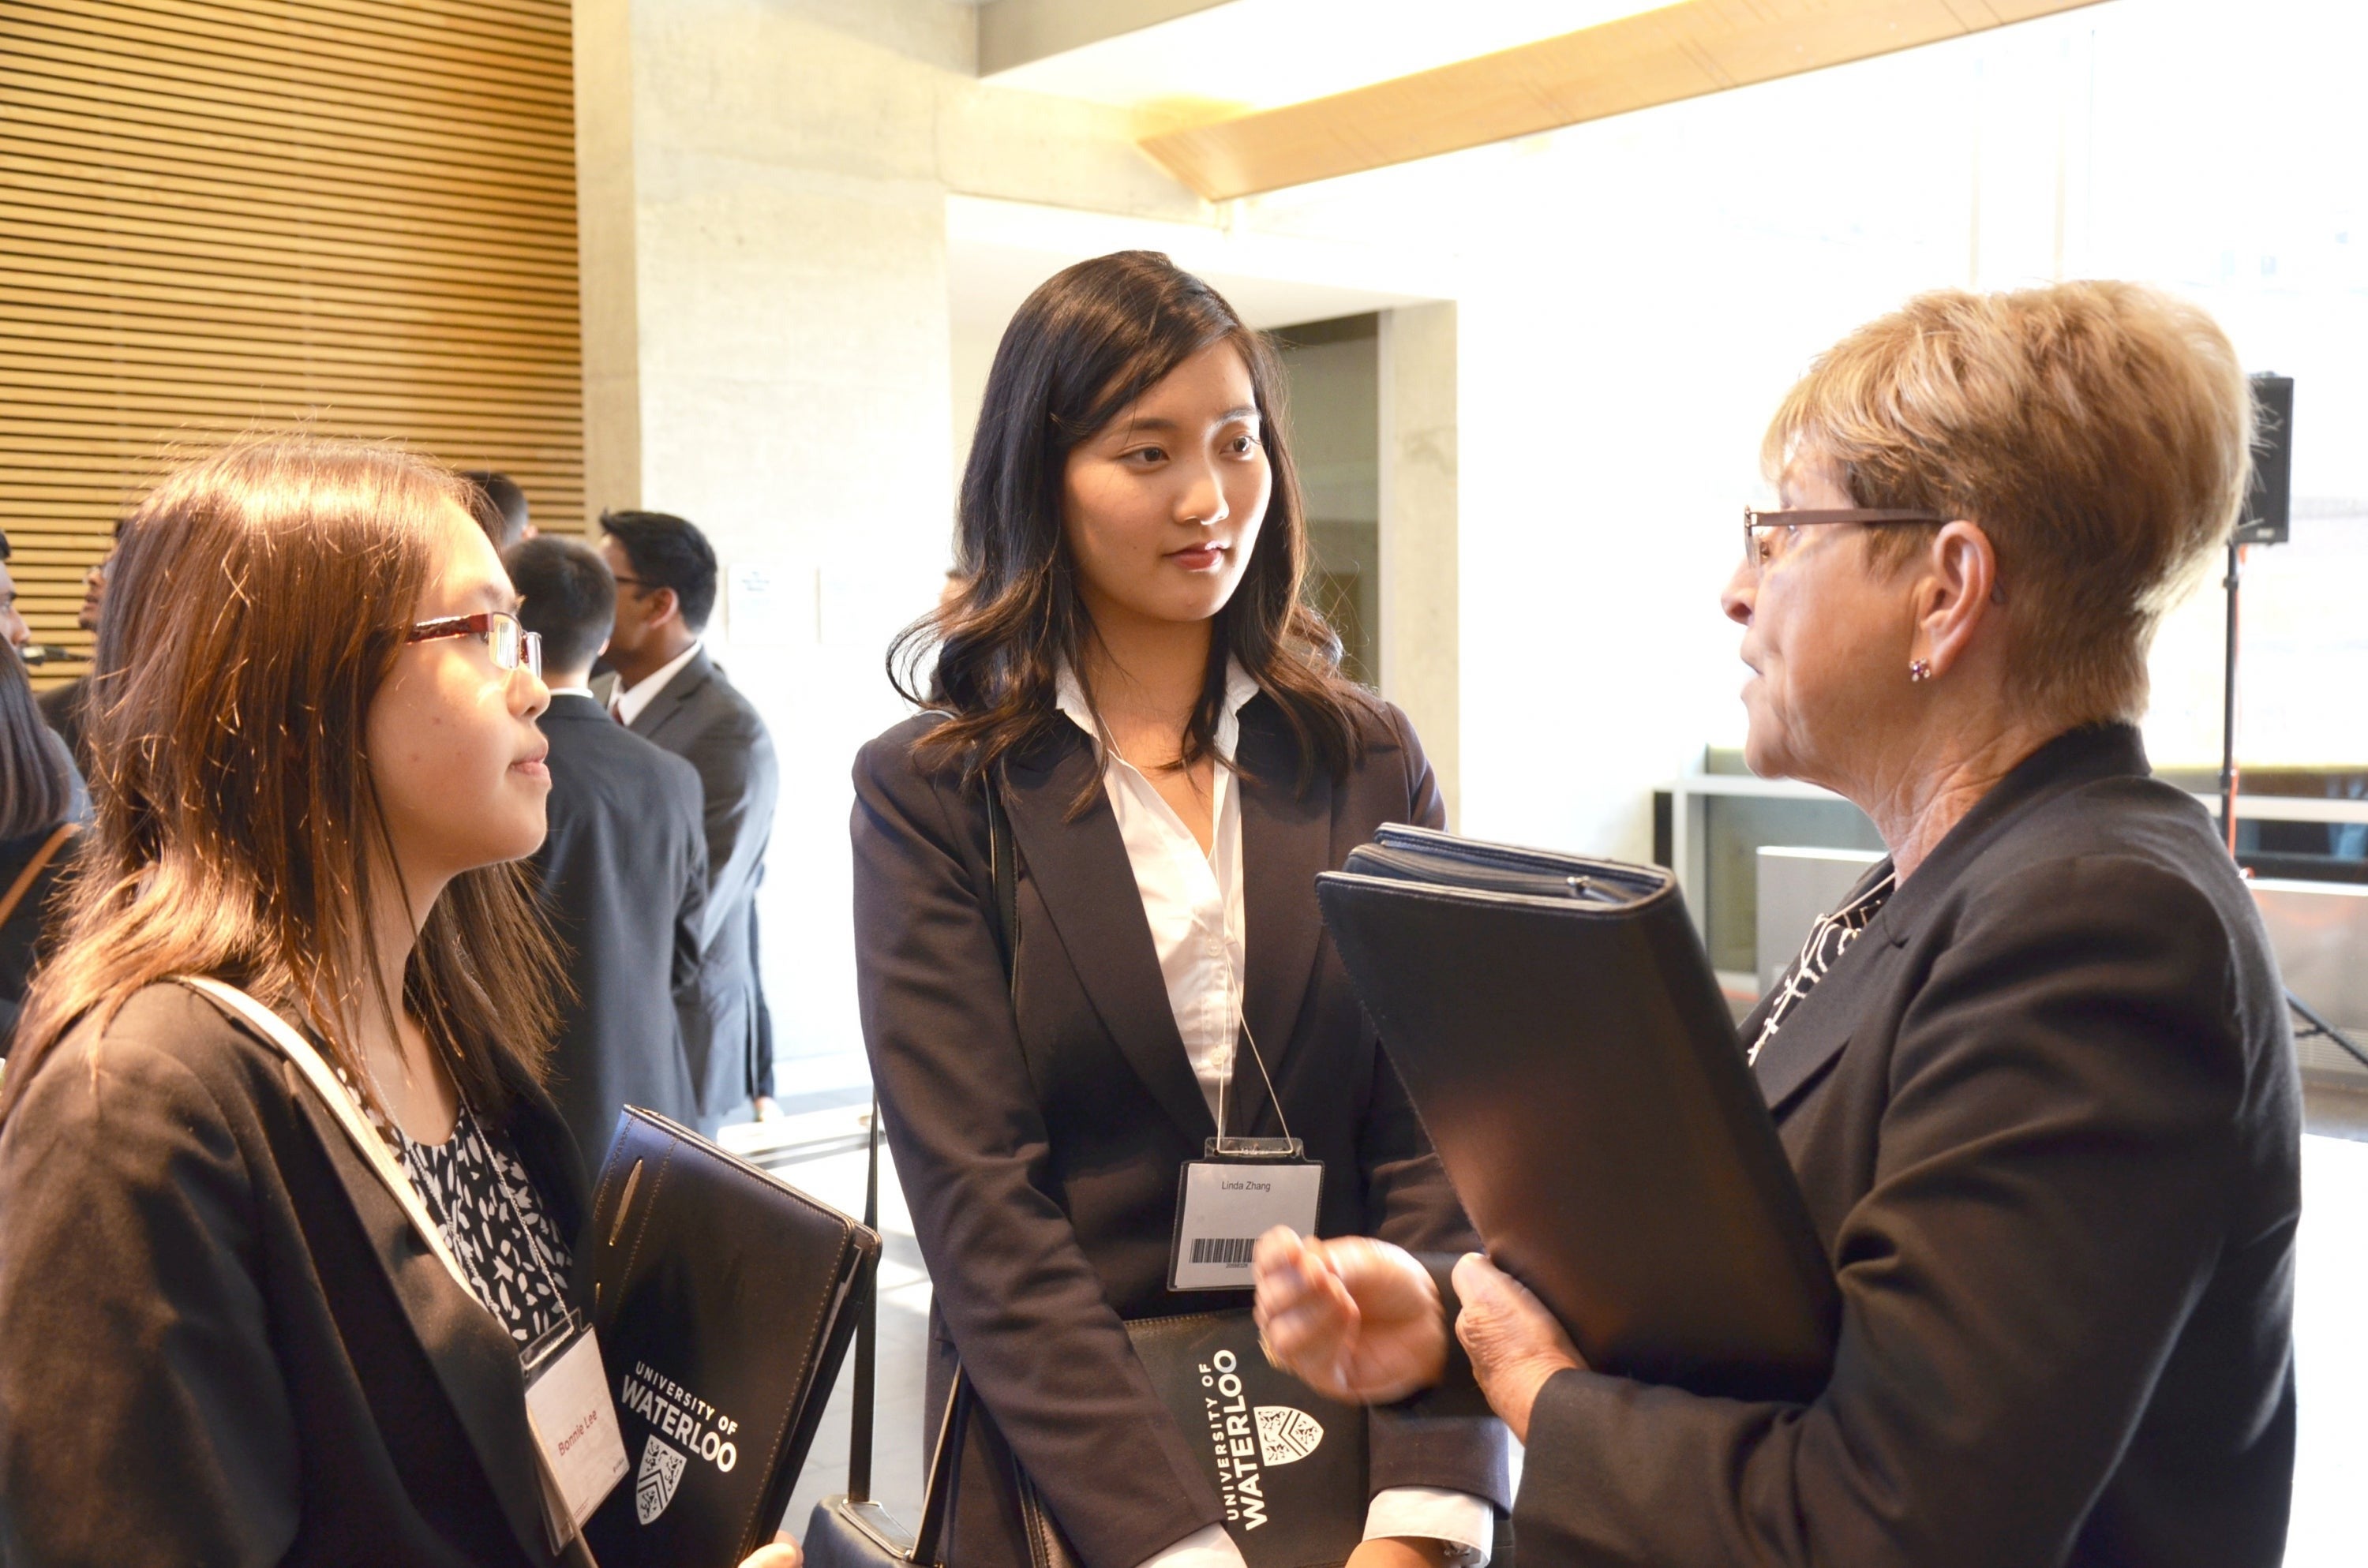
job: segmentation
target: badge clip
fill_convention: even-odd
[[[1293,1137],[1247,1137],[1221,1135],[1205,1140],[1204,1158],[1262,1161],[1299,1161],[1304,1158],[1304,1142]]]

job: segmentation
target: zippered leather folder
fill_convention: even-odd
[[[1716,1396],[1807,1401],[1829,1376],[1840,1304],[1832,1271],[1673,875],[1664,869],[1495,845],[1393,824],[1317,882],[1318,902],[1337,950],[1492,1259],[1530,1287],[1564,1324],[1591,1369]]]
[[[731,1568],[776,1533],[856,1326],[856,1292],[880,1253],[877,1233],[664,1117],[630,1106],[623,1112],[597,1187],[592,1227],[576,1256],[632,1470],[585,1528],[586,1539],[603,1568]]]

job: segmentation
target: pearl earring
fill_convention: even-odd
[[[1909,669],[1910,681],[1914,683],[1920,683],[1930,679],[1932,671],[1928,661],[1921,659],[1912,661]]]

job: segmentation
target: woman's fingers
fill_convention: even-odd
[[[761,1548],[742,1562],[740,1568],[803,1568],[803,1550],[796,1540],[784,1536]]]
[[[1446,1332],[1437,1289],[1427,1271],[1401,1248],[1359,1236],[1313,1242],[1281,1230],[1262,1238],[1253,1258],[1258,1296],[1257,1316],[1270,1360],[1320,1392],[1349,1402],[1395,1399],[1435,1380],[1445,1359]]]
[[[1256,1304],[1254,1313],[1268,1358],[1273,1364],[1321,1391],[1340,1397],[1345,1393],[1338,1373],[1358,1337],[1359,1313],[1355,1301],[1330,1265],[1323,1245],[1279,1226],[1260,1238],[1253,1256]]]

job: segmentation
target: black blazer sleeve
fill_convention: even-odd
[[[125,1041],[97,1062],[60,1059],[35,1078],[11,1119],[44,1128],[45,1137],[0,1140],[0,1189],[10,1193],[0,1245],[0,1335],[38,1354],[0,1353],[0,1561],[25,1565],[170,1561],[260,1568],[281,1562],[300,1527],[300,1454],[289,1392],[268,1340],[269,1315],[254,1282],[259,1272],[250,1178],[224,1116],[195,1073],[165,1050]],[[149,1350],[131,1365],[122,1352],[129,1344]],[[5,1168],[38,1154],[39,1171]]]
[[[1836,1371],[1826,1393],[1807,1407],[1718,1401],[1586,1372],[1558,1374],[1535,1404],[1516,1527],[1524,1552],[1548,1562],[1654,1564],[2035,1564],[2062,1562],[2131,1434],[2226,1240],[2248,1073],[2231,929],[2195,884],[2136,858],[2091,857],[2031,866],[1986,888],[1902,1015],[1869,1187],[1834,1239],[1845,1312]]]
[[[1162,1405],[1066,1217],[1040,1184],[1049,1141],[1026,1066],[989,915],[993,898],[984,851],[984,808],[916,772],[909,750],[918,725],[905,725],[871,743],[858,757],[853,820],[855,928],[861,1022],[884,1112],[884,1130],[926,1255],[966,1259],[965,1289],[935,1298],[961,1348],[965,1368],[1004,1434],[1087,1563],[1128,1568],[1223,1517],[1222,1507],[1187,1440]]]

